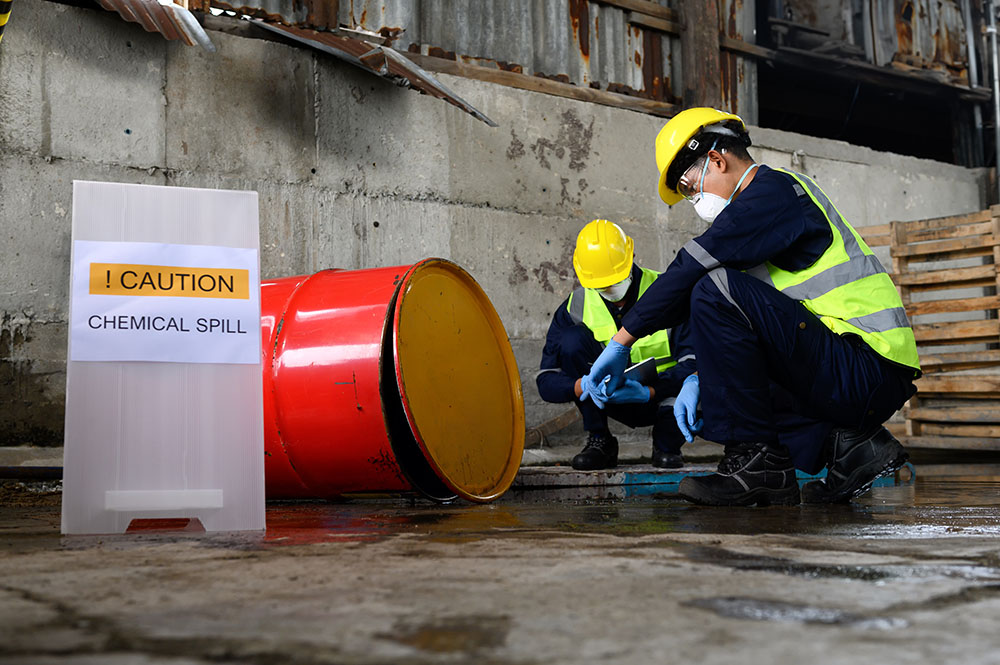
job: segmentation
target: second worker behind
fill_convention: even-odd
[[[588,223],[579,233],[573,259],[574,269],[581,285],[555,311],[548,331],[536,383],[542,400],[554,403],[574,402],[580,411],[588,438],[585,448],[571,460],[573,468],[583,470],[611,468],[617,465],[618,441],[608,430],[608,417],[631,427],[653,425],[652,465],[662,468],[678,468],[683,466],[681,447],[685,440],[675,420],[673,403],[686,378],[696,371],[694,350],[688,341],[687,324],[656,332],[639,340],[631,348],[631,362],[637,363],[648,358],[655,358],[656,378],[647,386],[633,380],[617,391],[603,410],[591,400],[580,401],[581,379],[621,325],[622,318],[660,273],[634,263],[634,242],[615,223],[599,219]]]

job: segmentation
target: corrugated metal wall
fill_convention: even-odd
[[[770,15],[828,32],[827,49],[835,42],[852,44],[864,50],[866,60],[880,66],[899,65],[942,71],[960,79],[966,79],[968,62],[966,28],[960,0],[785,0],[770,8]],[[816,46],[821,46],[822,38],[814,37]]]
[[[676,101],[680,90],[679,42],[677,37],[655,29],[639,27],[628,22],[628,10],[585,0],[341,0],[339,17],[341,24],[376,32],[400,28],[404,30],[394,43],[395,48],[457,59],[473,64],[499,67],[573,83],[665,101]],[[657,0],[660,6],[669,7],[668,0]]]
[[[757,89],[757,64],[755,60],[732,52],[722,51],[720,55],[721,77],[722,107],[741,116],[746,121],[755,125],[758,118]],[[719,0],[720,26],[720,33],[732,38],[752,43],[756,43],[756,16],[754,0]]]

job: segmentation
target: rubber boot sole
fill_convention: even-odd
[[[854,470],[843,484],[840,489],[828,493],[825,481],[812,481],[803,488],[804,503],[846,503],[864,494],[870,490],[874,482],[879,478],[896,472],[907,462],[909,455],[897,441],[891,446],[887,446],[888,449],[880,459],[882,463],[880,469],[873,473],[871,464]],[[875,468],[879,469],[878,464]]]
[[[688,476],[682,479],[678,489],[678,494],[689,501],[700,505],[719,506],[743,506],[798,505],[800,501],[800,491],[797,483],[785,488],[775,489],[764,487],[758,487],[742,493],[729,495],[720,494],[702,486],[695,477]]]

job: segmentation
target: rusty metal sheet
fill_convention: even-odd
[[[430,74],[390,47],[370,41],[328,32],[292,27],[255,20],[254,24],[341,59],[404,87],[412,88],[452,104],[492,127],[498,126],[495,122],[456,94]]]
[[[758,123],[757,74],[756,60],[724,49],[720,54],[722,103],[725,109],[742,117],[746,123],[754,124]],[[730,38],[753,43],[756,30],[755,3],[742,0],[720,0],[719,10],[720,32]]]
[[[260,0],[213,0],[211,5],[294,27],[336,31],[340,28],[354,28],[381,35],[395,49],[509,71],[672,103],[680,97],[680,36],[643,25],[635,19],[643,15],[594,0],[462,0]],[[670,0],[654,0],[657,4],[668,8]],[[336,21],[329,15],[336,4]]]
[[[137,23],[149,32],[158,32],[169,40],[179,40],[190,46],[198,45],[210,52],[215,52],[215,48],[207,34],[189,10],[166,0],[162,2],[155,0],[97,0],[105,10],[117,12],[127,21]]]

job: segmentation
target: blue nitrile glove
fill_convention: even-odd
[[[607,395],[612,393],[622,384],[624,371],[628,366],[630,359],[630,348],[612,339],[593,364],[589,373],[581,379],[582,393],[580,397],[581,402],[589,396],[596,405],[603,408]],[[600,395],[598,391],[604,382],[605,377],[610,377],[604,394]]]
[[[620,387],[607,397],[608,402],[614,404],[639,403],[645,403],[650,401],[651,395],[650,389],[635,380],[627,379]],[[605,388],[606,384],[602,386],[602,390]]]
[[[601,409],[605,408],[607,397],[604,383],[598,386],[594,384],[589,374],[581,377],[581,396],[578,398],[582,401],[589,397],[597,407]]]
[[[693,441],[692,433],[698,433],[702,428],[703,422],[700,418],[695,423],[696,409],[699,401],[700,391],[698,374],[691,374],[684,381],[681,390],[675,399],[673,410],[678,427],[688,443]]]

